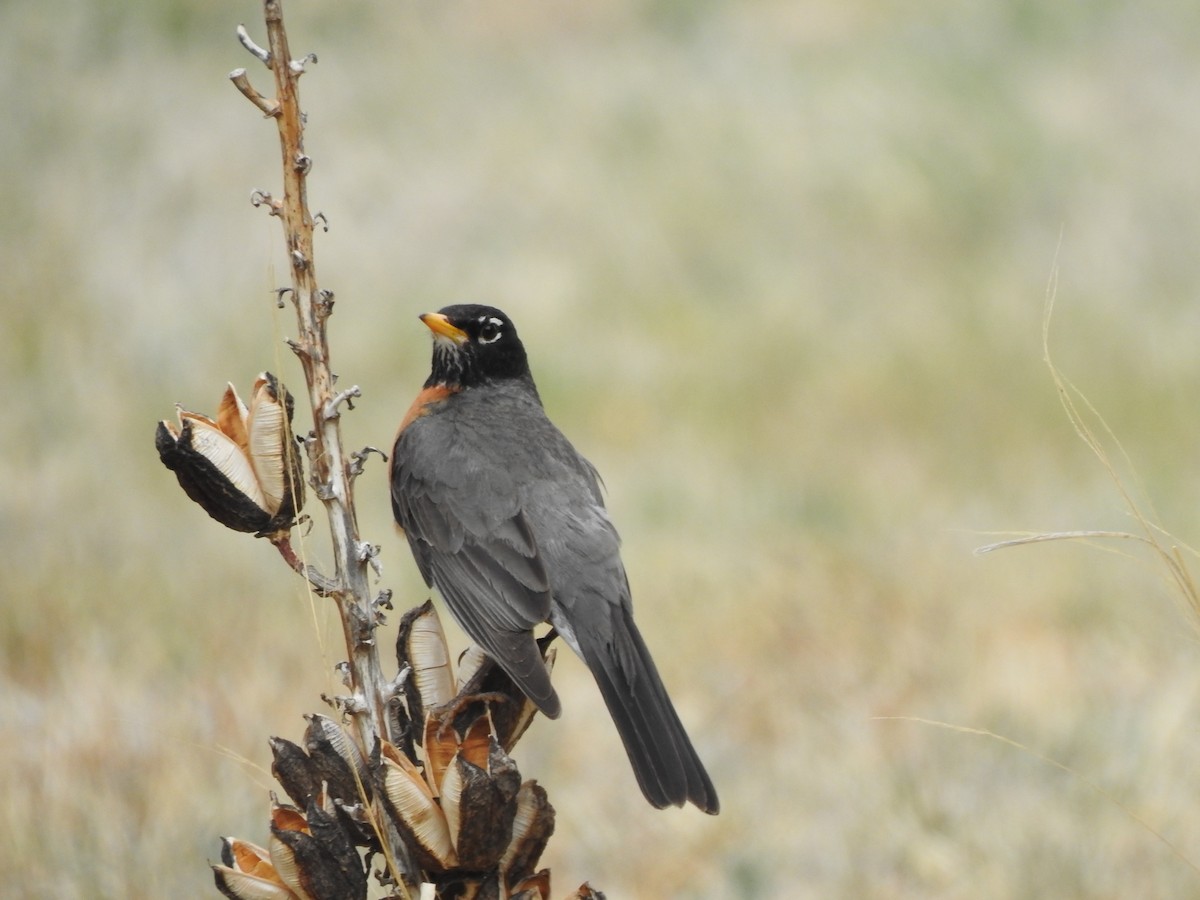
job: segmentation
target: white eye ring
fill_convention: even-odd
[[[489,344],[494,342],[500,338],[502,334],[503,321],[495,317],[490,317],[484,321],[484,328],[490,326],[495,330],[489,337],[481,333],[479,340],[480,344]]]

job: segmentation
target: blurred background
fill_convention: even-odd
[[[1132,544],[1049,544],[975,555],[998,532],[1135,527],[1110,476],[1070,427],[1041,354],[1047,285],[1058,270],[1050,350],[1128,451],[1125,482],[1180,542],[1200,542],[1197,477],[1200,304],[1200,7],[1175,0],[1103,3],[669,0],[345,3],[287,0],[291,46],[320,56],[303,81],[312,208],[329,216],[315,259],[320,285],[335,291],[334,368],[365,395],[343,422],[347,445],[384,447],[428,369],[429,339],[416,314],[461,300],[497,304],[517,321],[551,415],[605,476],[642,627],[722,796],[721,816],[650,809],[642,800],[587,671],[560,655],[564,718],[536,724],[515,753],[523,773],[544,783],[559,814],[546,859],[562,896],[586,879],[613,897],[925,898],[1194,896],[1200,889],[1200,654],[1192,621],[1154,561]],[[216,897],[206,863],[218,857],[220,835],[267,839],[269,734],[298,739],[342,652],[337,624],[262,542],[224,530],[188,501],[154,454],[153,428],[175,405],[212,413],[227,380],[245,393],[263,368],[297,387],[300,371],[283,344],[295,323],[270,292],[286,279],[278,223],[248,204],[252,188],[279,189],[276,131],[225,80],[237,65],[268,95],[268,77],[234,40],[239,21],[263,39],[255,2],[9,0],[0,6],[0,380],[5,396],[0,451],[0,882],[7,897]],[[429,596],[390,520],[384,467],[375,458],[357,486],[362,535],[377,544],[399,611]],[[1030,749],[978,736],[892,717],[916,717],[994,731]],[[304,550],[329,559],[321,510]]]

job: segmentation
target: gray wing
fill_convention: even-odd
[[[509,473],[449,434],[435,415],[414,422],[397,439],[391,466],[391,498],[394,517],[405,533],[425,582],[438,588],[459,624],[548,716],[558,716],[559,703],[533,637],[532,627],[550,618],[551,598],[549,579]]]

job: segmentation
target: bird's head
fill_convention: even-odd
[[[453,389],[463,389],[507,379],[526,379],[532,381],[525,350],[513,323],[502,311],[490,306],[471,304],[446,306],[438,312],[422,314],[420,318],[433,334],[433,349],[431,373],[425,386],[443,385]]]

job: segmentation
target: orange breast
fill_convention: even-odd
[[[449,396],[456,391],[449,388],[444,385],[436,385],[432,387],[424,388],[417,396],[406,413],[400,424],[393,442],[393,456],[395,446],[404,430],[416,419],[428,413],[430,407],[444,401]],[[389,487],[393,471],[392,466],[388,465]],[[403,530],[397,522],[397,530],[403,535]]]
[[[404,431],[414,420],[428,413],[430,406],[442,402],[455,391],[443,385],[437,385],[425,388],[418,394],[402,420],[396,434],[396,441]]]

